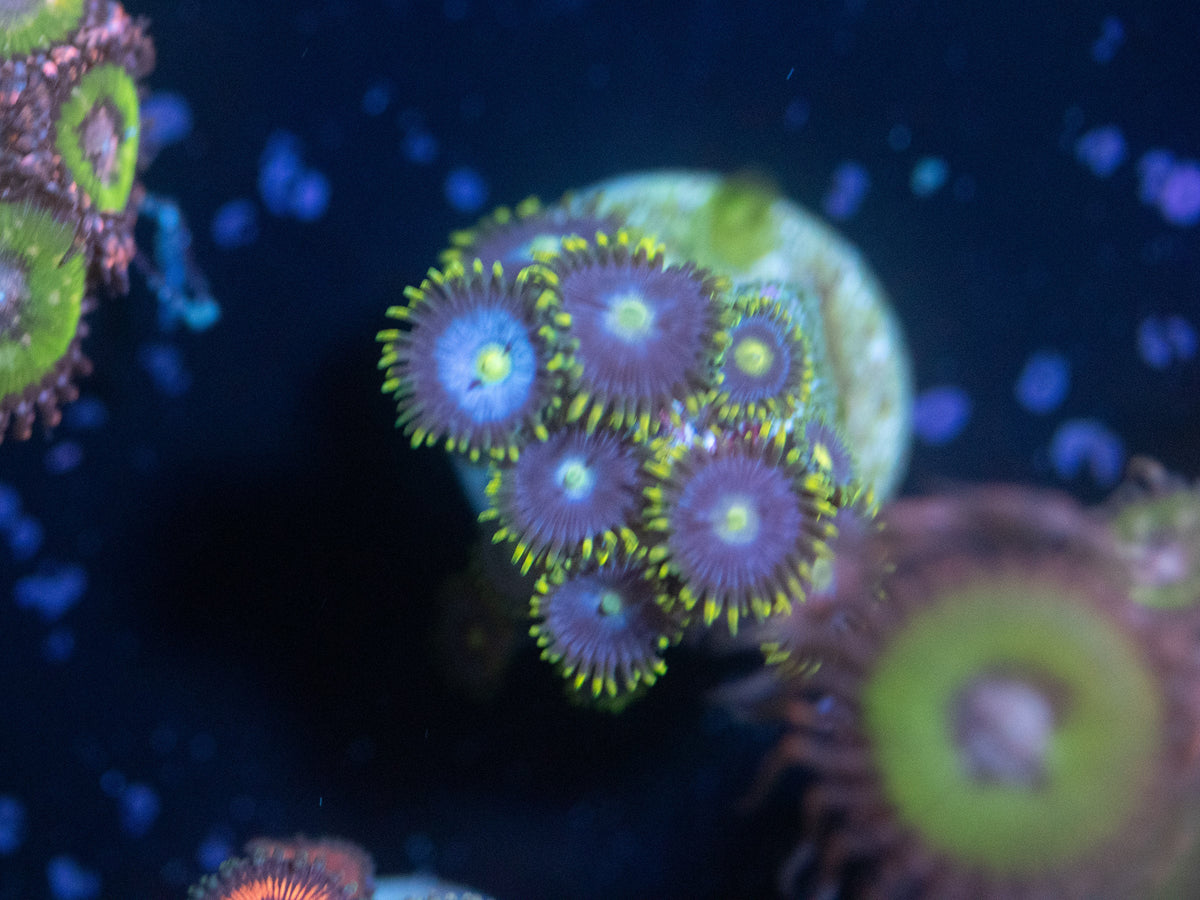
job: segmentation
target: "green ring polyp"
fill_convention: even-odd
[[[1181,610],[1200,606],[1200,491],[1189,488],[1178,488],[1170,493],[1131,502],[1117,513],[1112,522],[1113,532],[1122,544],[1135,548],[1134,559],[1154,552],[1154,544],[1159,541],[1170,541],[1179,545],[1179,552],[1185,556],[1183,571],[1174,572],[1169,578],[1143,578],[1137,572],[1131,591],[1132,598],[1144,606],[1161,610]]]
[[[115,64],[104,64],[88,72],[73,90],[70,97],[62,106],[56,126],[56,145],[73,177],[102,212],[121,212],[128,202],[135,176],[139,145],[139,104],[136,85],[128,72]],[[86,156],[80,132],[89,113],[108,101],[122,119],[113,176],[106,180]]]
[[[66,354],[77,333],[86,283],[83,256],[77,253],[63,259],[72,248],[73,230],[46,211],[26,204],[0,203],[0,252],[5,264],[19,266],[24,269],[28,298],[23,302],[19,323],[20,335],[0,334],[0,399],[13,396],[40,382]]]
[[[38,49],[48,49],[50,45],[64,41],[79,25],[83,16],[84,0],[30,0],[23,10],[15,11],[10,8],[0,11],[0,57],[6,58],[21,55],[26,55]]]
[[[1154,678],[1132,641],[1067,586],[999,574],[948,591],[931,606],[914,614],[890,642],[864,685],[863,709],[866,730],[884,790],[900,821],[917,832],[926,845],[959,863],[1006,875],[1032,874],[1077,862],[1115,836],[1134,815],[1153,766],[1160,760],[1165,709]],[[977,677],[998,671],[1044,676],[1066,687],[1069,695],[1045,757],[1046,784],[1035,790],[976,783],[963,769],[954,740],[953,715],[957,693]]]

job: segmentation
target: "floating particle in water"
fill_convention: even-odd
[[[298,136],[286,131],[277,131],[271,134],[260,157],[258,187],[261,199],[268,210],[273,214],[279,216],[287,215],[290,210],[291,187],[303,169],[302,145]]]
[[[926,389],[916,399],[914,407],[914,428],[917,435],[924,443],[934,446],[944,445],[958,437],[970,419],[972,405],[969,397],[961,387],[950,385],[942,385]]]
[[[21,510],[21,501],[16,489],[4,483],[0,483],[0,531],[8,531],[18,520]]]
[[[448,174],[444,183],[444,193],[447,201],[454,210],[463,213],[475,213],[486,203],[489,191],[487,185],[482,176],[472,168],[463,166],[454,169]]]
[[[324,214],[329,202],[330,184],[325,174],[304,165],[300,138],[289,132],[280,129],[270,136],[260,158],[258,185],[260,196],[268,211],[277,216],[291,216],[306,222],[312,221]]]
[[[386,79],[381,79],[370,84],[364,93],[361,103],[362,112],[371,116],[377,116],[385,112],[391,102],[394,91],[394,86],[392,82]]]
[[[100,876],[97,872],[85,868],[77,861],[68,855],[59,855],[52,858],[46,866],[46,875],[50,893],[54,900],[92,900],[100,895],[102,883]]]
[[[1100,421],[1088,418],[1065,420],[1055,431],[1050,443],[1050,461],[1055,472],[1062,480],[1074,480],[1086,470],[1095,484],[1102,488],[1110,487],[1119,479],[1124,465],[1125,455],[1123,443],[1119,437]]]
[[[1091,46],[1091,56],[1094,61],[1100,64],[1105,64],[1111,61],[1124,41],[1125,31],[1123,24],[1116,16],[1108,15],[1102,20],[1100,34]]]
[[[1146,365],[1156,370],[1163,370],[1169,367],[1174,355],[1171,347],[1167,339],[1161,322],[1158,318],[1151,316],[1140,321],[1137,331],[1136,342],[1139,356]]]
[[[259,215],[257,206],[250,200],[245,198],[238,198],[227,202],[218,208],[213,217],[210,227],[210,233],[215,244],[224,249],[233,249],[251,244],[259,237]]]
[[[106,405],[99,399],[93,396],[83,396],[64,410],[64,423],[68,429],[80,431],[96,430],[107,424],[109,415]]]
[[[948,179],[949,169],[947,162],[939,156],[924,156],[916,162],[910,175],[910,188],[913,194],[918,197],[927,197],[932,195],[942,188]]]
[[[191,386],[192,376],[185,366],[182,353],[175,345],[163,342],[153,342],[142,345],[137,352],[138,363],[149,375],[157,390],[166,397],[175,398],[183,395]]]
[[[1140,157],[1136,167],[1139,180],[1139,198],[1141,202],[1150,205],[1156,204],[1168,177],[1175,164],[1175,157],[1170,151],[1160,148],[1156,148],[1147,151]]]
[[[181,322],[194,331],[204,331],[220,319],[220,305],[211,294],[204,274],[195,263],[191,250],[192,234],[185,217],[177,202],[162,195],[146,194],[141,205],[142,217],[155,225],[153,260],[142,254],[137,259],[149,287],[157,295],[160,329],[171,332]]]
[[[1017,400],[1022,407],[1031,413],[1046,414],[1058,408],[1065,398],[1070,386],[1071,364],[1064,355],[1056,351],[1046,350],[1033,353],[1026,362],[1015,384],[1014,392]]]
[[[36,573],[24,576],[14,584],[14,599],[19,607],[37,611],[46,622],[56,622],[80,601],[88,585],[88,577],[85,569],[77,564],[53,564]]]
[[[10,552],[15,561],[26,561],[33,558],[41,548],[44,537],[44,529],[39,520],[29,515],[23,515],[13,522],[7,530],[7,541]]]
[[[830,187],[823,199],[823,209],[830,218],[840,221],[850,218],[857,212],[870,187],[870,178],[865,166],[851,160],[841,164],[834,170]]]
[[[1122,132],[1116,125],[1111,124],[1096,127],[1082,134],[1075,143],[1075,156],[1078,161],[1086,166],[1099,178],[1109,178],[1125,160],[1127,153],[1127,145]]]
[[[401,143],[402,152],[409,162],[419,165],[430,165],[437,159],[439,148],[438,140],[428,130],[421,126],[413,126],[406,130]]]
[[[1168,172],[1157,197],[1157,206],[1164,219],[1171,224],[1181,226],[1190,226],[1200,221],[1200,164],[1193,160],[1185,160],[1175,164]]]
[[[83,447],[75,440],[62,440],[51,446],[44,455],[44,465],[48,473],[57,475],[64,474],[74,470],[82,463],[84,456]]]
[[[800,131],[808,121],[810,114],[810,107],[807,101],[797,98],[790,100],[784,110],[783,122],[785,130],[792,132]]]
[[[10,855],[18,849],[24,841],[27,815],[24,804],[16,797],[9,795],[0,795],[0,856]]]
[[[154,153],[162,148],[182,141],[190,135],[193,127],[193,114],[189,103],[182,95],[171,91],[155,91],[140,104],[140,115],[142,148],[144,152],[148,144]]]
[[[234,857],[236,851],[236,847],[230,835],[226,833],[214,831],[205,837],[196,849],[195,859],[201,871],[209,872],[216,871],[224,860]]]
[[[1174,351],[1176,359],[1180,361],[1190,361],[1195,357],[1200,340],[1195,329],[1189,321],[1178,315],[1167,316],[1165,323],[1165,327],[1168,340]]]
[[[128,785],[121,794],[119,800],[119,816],[122,827],[126,833],[133,837],[142,837],[149,831],[161,812],[161,801],[157,792],[147,784],[136,782]]]
[[[290,201],[290,212],[297,219],[303,222],[312,222],[322,217],[328,209],[331,193],[331,187],[328,177],[313,168],[302,172],[292,186]]]
[[[1167,369],[1174,362],[1188,362],[1195,357],[1199,340],[1195,328],[1180,315],[1165,316],[1148,316],[1139,323],[1136,339],[1138,353],[1143,362],[1151,368],[1160,371]]]

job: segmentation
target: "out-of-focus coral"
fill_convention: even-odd
[[[831,601],[796,609],[805,622],[793,632],[797,651],[820,664],[797,673],[780,670],[774,685],[756,677],[752,690],[726,690],[723,700],[785,724],[785,733],[764,767],[760,789],[769,790],[783,770],[799,766],[813,776],[803,798],[803,837],[781,876],[781,889],[789,896],[943,897],[1151,896],[1177,877],[1180,856],[1193,842],[1200,721],[1194,632],[1183,647],[1166,618],[1147,616],[1135,598],[1130,572],[1101,520],[1063,495],[994,485],[943,496],[897,501],[881,512],[882,526],[852,548],[857,568],[873,575],[843,583]]]
[[[655,680],[666,668],[662,655],[691,617],[737,632],[740,622],[785,615],[813,589],[815,575],[826,581],[838,509],[851,505],[869,519],[872,498],[893,492],[907,457],[911,394],[907,354],[886,299],[862,260],[845,242],[759,180],[667,171],[614,179],[545,207],[534,200],[496,211],[472,229],[453,234],[444,273],[435,269],[387,314],[401,326],[380,331],[384,385],[413,444],[441,444],[459,457],[465,482],[478,462],[490,465],[481,521],[494,525],[494,540],[511,544],[513,565],[540,578],[531,603],[534,636],[571,681],[614,708]]]
[[[59,406],[78,397],[74,378],[91,370],[80,344],[88,329],[82,317],[94,304],[88,295],[83,256],[74,250],[72,225],[33,203],[0,203],[0,441],[9,427],[19,440],[29,437],[36,414],[49,426],[56,425],[61,416]]]
[[[414,874],[390,876],[380,879],[375,895],[375,900],[493,900],[488,895],[471,888],[450,883],[429,875]]]
[[[205,877],[188,891],[190,900],[370,900],[375,896],[374,865],[369,855],[359,846],[338,838],[309,839],[303,836],[287,839],[261,837],[250,840],[245,847],[246,856],[225,860],[217,873]]]
[[[448,883],[430,875],[395,875],[376,878],[373,860],[361,846],[340,838],[324,837],[315,839],[299,835],[292,838],[257,837],[247,842],[244,849],[246,855],[225,860],[216,873],[206,875],[189,889],[188,900],[490,900],[484,894],[467,887]]]
[[[12,202],[28,201],[48,208],[57,216],[71,224],[80,242],[90,279],[123,291],[127,288],[127,271],[134,254],[133,230],[140,192],[135,180],[140,132],[138,83],[154,66],[154,50],[142,19],[131,18],[120,4],[106,0],[76,0],[64,4],[39,0],[3,13],[4,43],[0,47],[0,166],[0,199]]]
[[[79,346],[87,330],[82,316],[93,306],[98,287],[124,293],[135,248],[133,230],[142,191],[136,180],[140,129],[138,83],[153,67],[154,51],[143,20],[131,18],[118,3],[101,0],[75,0],[63,3],[38,1],[0,9],[0,267],[0,441],[7,431],[19,439],[27,438],[37,415],[50,428],[60,420],[59,406],[77,397],[75,379],[91,369]]]
[[[1200,483],[1189,483],[1182,477],[1169,472],[1159,463],[1147,457],[1135,457],[1130,463],[1126,480],[1116,489],[1101,510],[1131,577],[1133,599],[1149,608],[1194,618],[1200,614]]]
[[[179,207],[167,198],[148,196],[137,178],[141,140],[140,101],[142,80],[154,66],[154,49],[143,19],[130,17],[119,3],[108,0],[33,1],[0,8],[0,438],[28,439],[37,417],[50,429],[60,422],[60,407],[78,397],[77,379],[91,371],[80,345],[88,331],[84,317],[103,295],[127,292],[130,264],[137,260],[160,304],[161,320],[167,329],[181,321],[194,330],[203,330],[218,320],[219,308],[189,253],[191,237]],[[153,256],[138,255],[133,231],[140,210],[145,212],[156,230]]]

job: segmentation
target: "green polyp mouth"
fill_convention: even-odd
[[[565,495],[572,500],[582,500],[591,495],[595,480],[595,474],[593,470],[584,459],[575,458],[564,461],[558,468],[555,479]]]
[[[642,343],[650,333],[654,322],[654,311],[636,290],[615,295],[609,299],[606,320],[608,330],[628,343]]]
[[[1009,876],[1026,875],[1069,865],[1100,848],[1133,820],[1162,751],[1164,711],[1158,683],[1132,639],[1099,613],[1075,587],[1024,576],[994,574],[943,592],[930,606],[913,614],[887,645],[863,687],[864,727],[887,799],[898,818],[930,848],[957,864]],[[1005,684],[1026,686],[1035,698],[1043,685],[1054,718],[1020,746],[1033,757],[1011,770],[1029,777],[999,775],[1005,767],[992,764],[982,770],[966,762],[962,715],[963,693],[1000,672]],[[1014,716],[1029,716],[1037,704],[1008,689]],[[1020,721],[1005,725],[1009,734],[1020,731]]]
[[[758,511],[750,497],[739,494],[732,494],[721,500],[713,511],[712,522],[713,532],[722,543],[737,546],[744,546],[754,542],[758,537],[760,521]]]
[[[769,371],[774,361],[774,353],[773,348],[763,341],[757,338],[746,338],[738,342],[734,349],[734,362],[738,369],[748,375],[755,377],[761,377]]]
[[[624,611],[624,600],[620,592],[610,588],[602,591],[598,599],[598,608],[602,615],[606,617],[613,617],[618,616]]]
[[[478,351],[475,362],[475,370],[478,380],[484,385],[492,385],[500,383],[508,378],[512,370],[512,362],[511,355],[503,344],[493,342],[487,344]]]

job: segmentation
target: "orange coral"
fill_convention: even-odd
[[[374,894],[373,863],[369,855],[358,846],[347,841],[331,838],[312,839],[299,836],[289,840],[260,837],[249,841],[245,847],[248,857],[227,860],[216,874],[206,876],[189,890],[189,900],[369,900]]]
[[[244,849],[252,858],[276,858],[291,862],[309,863],[320,867],[326,872],[334,876],[347,888],[352,888],[353,892],[345,895],[347,900],[366,900],[374,894],[374,864],[370,856],[359,846],[349,841],[331,837],[312,839],[300,835],[287,840],[264,837],[255,838],[247,842]]]

